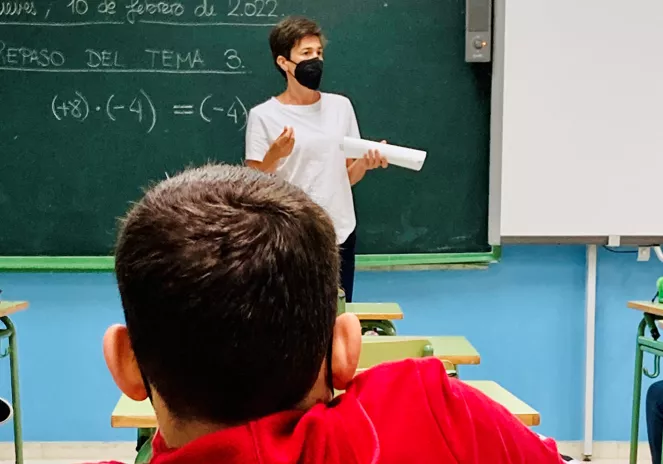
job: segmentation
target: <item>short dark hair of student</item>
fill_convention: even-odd
[[[314,21],[304,17],[295,16],[288,17],[280,21],[272,30],[269,37],[269,41],[274,63],[278,71],[285,77],[285,73],[275,62],[280,55],[290,60],[292,50],[304,37],[313,36],[319,37],[324,44],[325,40],[320,26]]]
[[[130,339],[139,366],[147,382],[160,396],[176,418],[235,424],[293,408],[305,397],[315,383],[330,344],[336,315],[339,278],[339,261],[334,228],[328,215],[301,190],[283,180],[247,167],[220,165],[211,165],[186,171],[155,186],[130,210],[122,225],[115,256],[115,270]]]

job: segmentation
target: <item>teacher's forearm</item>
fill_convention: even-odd
[[[366,173],[366,168],[360,163],[356,161],[350,165],[347,169],[349,179],[351,186],[353,186],[363,179]]]
[[[250,167],[254,168],[267,173],[274,173],[278,164],[279,158],[272,153],[274,152],[268,151],[262,161],[251,160],[247,160],[246,164]]]

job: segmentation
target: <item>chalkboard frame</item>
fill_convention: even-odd
[[[496,263],[501,259],[501,246],[494,246],[490,252],[478,253],[458,253],[404,254],[382,255],[377,254],[357,256],[357,269],[373,268],[410,267],[415,269],[419,266],[484,264],[486,265]],[[96,272],[101,273],[114,271],[114,258],[110,256],[59,256],[55,257],[41,256],[5,256],[0,258],[0,272]]]
[[[469,265],[487,265],[499,262],[501,258],[500,210],[501,196],[500,180],[501,166],[501,116],[503,104],[503,84],[504,0],[494,0],[494,53],[492,63],[493,74],[490,123],[489,173],[490,177],[488,201],[488,243],[491,251],[484,252],[450,253],[382,254],[357,255],[357,269],[392,268],[419,269],[440,266],[461,267]],[[112,256],[0,256],[0,273],[15,272],[82,272],[105,273],[114,271],[114,260]]]

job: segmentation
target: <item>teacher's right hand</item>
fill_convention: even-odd
[[[294,132],[294,128],[286,126],[283,131],[275,141],[271,145],[269,149],[274,159],[281,159],[286,157],[290,155],[294,147],[295,139]]]

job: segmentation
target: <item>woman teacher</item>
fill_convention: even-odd
[[[341,267],[341,284],[348,302],[352,301],[355,265],[356,220],[351,187],[360,181],[368,170],[387,167],[387,162],[378,151],[370,151],[358,160],[346,160],[340,144],[344,136],[361,138],[352,103],[344,96],[319,92],[323,69],[323,51],[324,39],[321,29],[314,21],[299,17],[291,17],[280,22],[271,32],[269,41],[276,68],[286,80],[287,87],[283,93],[253,108],[249,113],[246,135],[246,159],[248,165],[262,171],[273,173],[300,187],[329,214],[334,224],[340,249]]]

